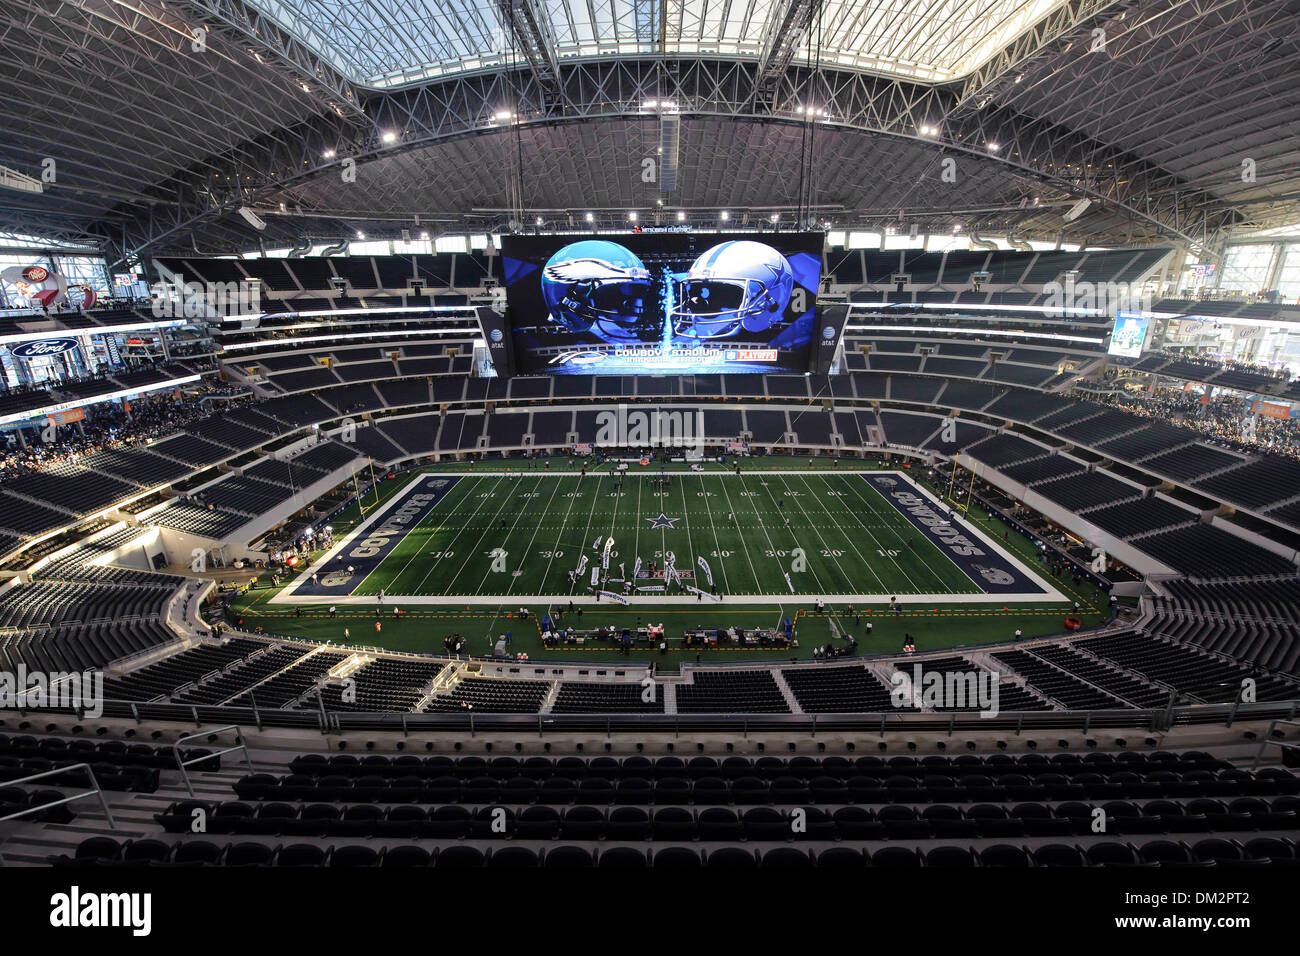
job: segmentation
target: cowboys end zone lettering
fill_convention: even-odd
[[[362,527],[331,556],[323,563],[310,568],[301,582],[292,592],[295,597],[310,596],[326,596],[343,597],[350,595],[389,554],[411,529],[418,525],[459,480],[459,476],[427,475],[414,483],[396,505],[382,514],[368,527]],[[312,570],[318,574],[314,582],[311,577]],[[347,570],[350,565],[353,570],[350,575]]]
[[[863,474],[863,478],[888,502],[945,554],[981,589],[991,594],[1012,594],[1046,593],[1045,589],[1023,573],[1002,555],[966,529],[952,513],[943,510],[916,489],[905,479],[888,475]]]

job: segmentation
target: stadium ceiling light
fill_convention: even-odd
[[[588,222],[594,222],[594,214],[591,212],[587,212],[585,215],[585,220]]]
[[[506,121],[514,118],[514,113],[508,110],[500,110],[494,114],[493,119],[497,121]]]
[[[420,233],[420,237],[422,241],[428,241],[430,238],[430,234],[426,231]]]
[[[638,218],[638,214],[636,210],[633,210],[628,212],[628,220],[635,222]]]
[[[773,223],[779,221],[780,214],[775,212],[771,214],[770,219]]]
[[[989,143],[987,148],[991,152],[995,153],[999,151],[1000,147],[998,143]]]
[[[366,236],[364,232],[358,232],[355,237],[359,240],[365,240]]]
[[[381,141],[386,144],[391,144],[396,142],[397,138],[396,132],[390,130],[382,132]]]
[[[720,212],[720,220],[724,222],[729,220],[730,216],[729,211],[725,210]]]
[[[322,158],[329,160],[333,159],[336,155],[336,151],[333,149],[326,149],[322,154]]]
[[[538,216],[535,221],[538,226],[542,225],[543,221],[542,217]]]
[[[678,210],[676,214],[676,218],[678,222],[685,221],[686,217],[686,213],[682,210]]]
[[[4,188],[33,193],[43,193],[43,185],[41,181],[9,168],[0,166],[0,188]]]

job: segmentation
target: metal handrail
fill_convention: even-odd
[[[1300,727],[1300,721],[1289,719],[1275,719],[1270,724],[1266,733],[1260,743],[1252,767],[1252,771],[1258,769],[1266,747],[1271,745],[1283,750],[1291,750],[1300,751],[1300,743],[1287,742],[1273,738],[1273,734],[1279,725],[1283,726]]]
[[[6,786],[17,786],[30,783],[47,777],[58,776],[77,770],[83,769],[87,772],[93,789],[34,807],[28,808],[0,818],[0,823],[90,796],[98,796],[103,810],[111,828],[116,828],[113,816],[92,768],[89,763],[79,763],[46,771],[15,780],[4,781]]]
[[[178,769],[181,774],[190,796],[194,798],[195,792],[187,768],[191,765],[239,751],[243,753],[249,772],[253,773],[253,765],[239,725],[232,724],[211,730],[185,735],[176,740],[171,748]],[[212,736],[230,730],[236,731],[236,745],[232,747],[185,761],[181,759],[180,748],[182,744],[200,737]]]

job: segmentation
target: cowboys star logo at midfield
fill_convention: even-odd
[[[661,511],[660,515],[656,517],[648,517],[644,519],[651,522],[650,530],[662,528],[669,530],[675,530],[675,524],[681,518],[669,518]]]

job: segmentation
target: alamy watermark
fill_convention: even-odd
[[[650,447],[682,448],[688,451],[702,451],[704,444],[704,418],[702,408],[691,411],[677,410],[673,411],[632,409],[621,403],[616,410],[607,409],[598,413],[595,446],[609,448]]]
[[[1064,283],[1054,281],[1044,284],[1042,307],[1047,313],[1058,316],[1096,314],[1114,316],[1118,311],[1151,312],[1154,300],[1153,291],[1144,283],[1138,283],[1076,281],[1074,277],[1067,275]]]
[[[103,690],[104,674],[99,670],[89,670],[82,672],[48,672],[29,669],[21,662],[14,671],[0,671],[0,709],[33,709],[52,708],[75,709],[92,719],[102,716],[104,699]]]
[[[896,708],[911,708],[932,710],[978,710],[981,718],[993,718],[999,714],[999,674],[981,669],[961,670],[924,670],[920,662],[914,664],[911,673],[901,669],[895,670],[891,677],[893,688],[890,693],[891,703]]]
[[[84,891],[76,884],[65,891],[51,895],[49,923],[53,928],[118,928],[129,929],[135,937],[149,936],[152,928],[152,894],[147,892],[108,892]]]
[[[172,279],[156,283],[152,288],[152,314],[159,319],[188,319],[221,316],[255,316],[262,312],[261,283],[252,281],[200,282],[186,281],[184,275],[177,273]]]

